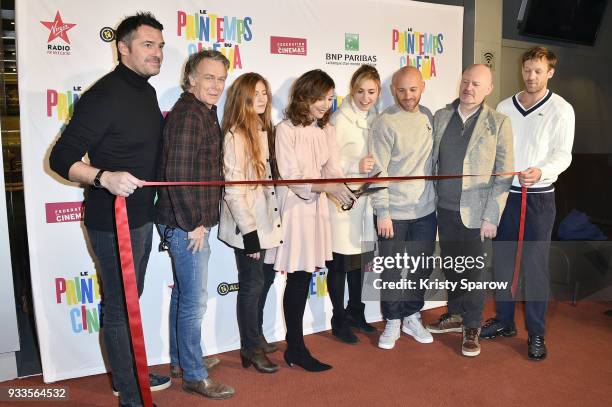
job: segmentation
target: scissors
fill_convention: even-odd
[[[345,184],[350,191],[358,198],[363,195],[368,195],[387,188],[388,187],[380,186],[376,187],[372,187],[373,182],[367,182],[363,184],[358,189],[354,190],[349,187],[345,182]],[[342,204],[341,207],[342,210],[345,211],[351,210],[355,202],[352,198],[350,204]],[[379,172],[375,174],[370,178],[375,178],[380,176],[381,172]]]

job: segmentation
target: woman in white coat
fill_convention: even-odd
[[[275,278],[273,266],[264,262],[266,250],[275,248],[281,244],[282,234],[280,217],[274,187],[257,184],[227,186],[224,191],[221,207],[219,238],[235,250],[240,288],[237,300],[238,323],[241,340],[241,356],[243,367],[248,368],[251,364],[261,373],[275,373],[279,367],[267,358],[266,354],[277,350],[276,346],[267,343],[262,331],[263,311],[268,291]],[[223,169],[226,181],[268,180],[273,177],[273,162],[274,130],[271,123],[271,97],[269,83],[257,73],[246,73],[237,78],[229,89],[225,106],[223,122],[224,137],[223,150]]]
[[[355,343],[359,340],[352,331],[351,326],[355,327],[366,333],[376,332],[375,328],[366,321],[364,314],[365,305],[361,300],[361,293],[363,277],[362,264],[362,254],[373,251],[373,243],[376,239],[372,209],[368,196],[364,195],[356,200],[350,210],[345,211],[335,202],[329,201],[332,236],[333,260],[326,262],[328,270],[327,283],[329,295],[333,306],[332,327],[332,334],[345,343]],[[341,106],[332,116],[330,121],[335,127],[341,168],[346,177],[366,177],[374,165],[374,159],[368,153],[368,143],[370,127],[377,114],[376,103],[380,94],[381,86],[380,77],[375,67],[363,64],[353,75],[350,82],[350,93],[344,100]],[[348,305],[345,311],[344,304],[345,280],[348,280],[349,298]],[[360,185],[352,184],[351,188],[355,189]]]

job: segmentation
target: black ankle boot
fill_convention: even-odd
[[[306,347],[298,348],[288,346],[288,347],[284,354],[284,358],[289,367],[292,367],[294,364],[301,367],[305,370],[311,372],[319,372],[331,369],[332,367],[331,365],[323,363],[312,357],[310,353]]]
[[[332,335],[333,335],[343,342],[349,344],[356,344],[359,340],[356,335],[352,331],[349,322],[347,318],[340,319],[332,317],[331,321],[332,329]]]
[[[262,349],[250,350],[242,348],[240,352],[241,359],[243,368],[247,368],[253,365],[258,372],[263,373],[274,373],[279,370],[279,366],[270,361]]]
[[[348,322],[350,326],[360,329],[363,333],[370,333],[377,332],[377,329],[366,321],[364,313],[364,307],[360,309],[356,309],[347,307],[346,312]]]

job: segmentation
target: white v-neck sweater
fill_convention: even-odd
[[[518,171],[522,171],[530,167],[537,167],[543,172],[540,181],[532,186],[536,188],[547,187],[554,183],[560,174],[569,167],[572,158],[571,154],[574,136],[575,122],[574,110],[571,105],[560,96],[550,91],[537,103],[529,109],[525,109],[518,100],[519,93],[500,102],[495,110],[510,117],[513,132],[514,154],[514,168]],[[516,175],[513,181],[513,186],[521,187]]]

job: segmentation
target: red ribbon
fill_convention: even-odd
[[[222,186],[245,185],[280,185],[303,184],[347,183],[362,183],[366,182],[375,183],[394,181],[425,180],[434,180],[453,179],[467,177],[513,176],[519,174],[519,172],[509,172],[505,173],[483,174],[447,175],[413,176],[393,176],[381,177],[359,178],[324,178],[292,180],[254,180],[232,181],[169,181],[165,182],[157,181],[146,181],[143,186]]]
[[[142,328],[138,294],[136,283],[130,233],[125,198],[117,196],[115,203],[115,215],[126,303],[132,342],[132,348],[135,360],[139,385],[142,398],[145,407],[152,407],[152,398],[148,378],[148,368]],[[145,182],[143,186],[204,186],[261,185],[319,184],[340,182],[345,183],[379,183],[393,181],[426,180],[434,180],[451,179],[467,177],[513,176],[520,174],[517,172],[507,172],[509,173],[452,175],[410,176],[359,178],[336,178],[289,180],[218,181]],[[512,295],[515,295],[518,282],[523,243],[527,189],[523,186],[518,242],[512,286]]]
[[[115,218],[124,289],[129,325],[132,342],[132,349],[135,361],[139,386],[143,403],[145,407],[152,407],[153,403],[150,388],[148,374],[148,366],[144,341],[139,303],[138,291],[135,274],[133,254],[125,198],[117,196],[115,202]]]
[[[515,258],[513,277],[511,289],[512,297],[516,298],[517,291],[520,272],[523,246],[524,234],[526,215],[527,191],[527,187],[523,186],[521,189],[521,205],[520,214],[519,229],[517,243],[517,248]]]

